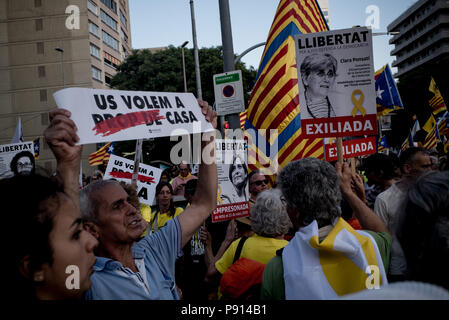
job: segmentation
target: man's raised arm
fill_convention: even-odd
[[[79,181],[80,165],[82,146],[76,146],[75,144],[79,139],[76,133],[77,128],[74,122],[69,118],[71,114],[68,110],[62,109],[54,109],[49,112],[50,122],[48,127],[44,132],[44,136],[47,143],[50,147],[57,161],[56,178],[63,187],[65,192],[72,200],[79,209]]]
[[[196,191],[191,204],[178,218],[182,232],[182,247],[184,246],[216,207],[218,182],[217,175],[217,168],[215,158],[215,132],[203,134],[201,152],[201,162],[199,170],[199,177]],[[215,130],[217,126],[217,115],[205,101],[197,100],[207,121],[211,123]]]

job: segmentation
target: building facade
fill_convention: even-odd
[[[397,67],[398,71],[394,77],[400,77],[417,68],[429,62],[447,61],[449,58],[449,1],[443,0],[419,0],[391,23],[387,26],[388,32],[398,32],[398,34],[391,38],[390,43],[395,45],[395,49],[390,53],[397,58],[392,64],[393,67]]]
[[[108,89],[111,77],[116,73],[116,68],[132,50],[128,0],[0,0],[0,144],[10,144],[19,116],[21,118],[24,140],[31,141],[40,137],[40,156],[36,165],[51,173],[55,168],[56,161],[43,138],[43,132],[49,123],[48,111],[57,106],[53,98],[53,93],[65,87],[79,87]],[[98,145],[84,145],[82,166],[83,172],[90,174],[93,168],[88,165],[88,155],[96,150]]]
[[[318,4],[319,4],[325,18],[330,29],[331,25],[330,21],[329,6],[329,0],[318,0]]]

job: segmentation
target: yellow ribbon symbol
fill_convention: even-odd
[[[220,206],[223,202],[223,200],[221,198],[221,194],[222,190],[220,185],[218,185],[217,200],[217,201],[219,204]]]
[[[362,116],[365,116],[366,112],[366,111],[362,104],[363,104],[364,100],[364,95],[362,91],[358,89],[352,92],[352,101],[354,105],[354,107],[351,114],[354,118],[359,110],[362,114]],[[360,94],[360,97],[357,101],[356,96],[358,94]]]

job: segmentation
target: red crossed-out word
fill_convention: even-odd
[[[109,173],[111,174],[110,175],[115,178],[122,179],[132,179],[132,173],[128,172],[124,172],[114,171]],[[138,180],[142,182],[155,183],[154,177],[149,177],[141,175],[138,175]]]
[[[129,128],[144,124],[150,124],[158,120],[166,119],[164,116],[159,115],[159,110],[149,110],[147,111],[142,111],[130,113],[125,114],[116,116],[102,121],[96,124],[92,130],[96,130],[96,135],[100,134],[104,137],[118,132]]]

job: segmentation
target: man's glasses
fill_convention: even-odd
[[[256,184],[257,186],[261,186],[263,184],[268,185],[268,180],[266,179],[264,180],[260,180],[252,182],[251,184]]]

